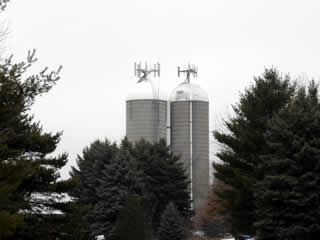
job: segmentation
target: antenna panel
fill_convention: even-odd
[[[139,82],[147,80],[150,73],[153,73],[153,76],[156,77],[156,76],[160,77],[160,64],[158,63],[152,65],[148,65],[147,62],[145,62],[144,67],[145,68],[141,67],[141,62],[137,63],[135,61],[134,66],[134,72],[135,76],[139,77]]]
[[[138,76],[140,79],[141,75],[141,62],[139,62],[138,67]]]
[[[187,66],[182,69],[181,70],[180,66],[177,67],[178,71],[178,77],[180,77],[180,73],[184,73],[186,74],[186,78],[185,82],[188,83],[190,83],[190,75],[193,75],[194,78],[196,78],[198,74],[198,68],[194,65],[188,64]]]

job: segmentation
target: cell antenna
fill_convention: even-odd
[[[134,75],[139,78],[138,82],[136,83],[139,83],[147,80],[150,73],[154,73],[154,77],[160,77],[160,64],[158,63],[151,65],[151,66],[146,63],[145,64],[145,68],[141,67],[141,63],[140,62],[138,63],[135,62],[134,65]]]
[[[194,78],[197,77],[198,73],[198,68],[194,65],[190,65],[189,63],[188,67],[182,70],[181,69],[179,65],[178,68],[178,77],[180,77],[180,73],[184,73],[186,74],[186,78],[185,83],[190,83],[190,77],[192,74]]]

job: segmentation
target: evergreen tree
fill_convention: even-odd
[[[129,196],[126,201],[125,205],[120,211],[118,215],[116,224],[115,229],[115,234],[118,240],[145,240],[144,217],[144,207],[143,209],[141,198],[136,196]]]
[[[11,214],[7,211],[1,211],[0,214],[0,240],[9,239],[7,238],[15,233],[17,227],[23,224],[23,216],[19,214]]]
[[[289,104],[295,92],[295,85],[290,82],[289,76],[282,77],[276,69],[270,69],[266,69],[262,76],[254,79],[254,84],[249,87],[240,97],[239,103],[233,106],[234,116],[224,122],[227,132],[214,131],[214,138],[224,147],[217,153],[217,157],[223,162],[213,164],[216,171],[215,176],[230,187],[224,191],[217,193],[229,215],[231,224],[234,232],[238,232],[254,234],[255,230],[253,226],[255,206],[254,201],[254,186],[257,180],[263,177],[263,170],[256,167],[263,161],[259,156],[269,151],[266,144],[264,135],[266,131],[268,120],[282,108]]]
[[[66,164],[67,158],[67,154],[62,154],[56,157],[47,156],[55,150],[61,138],[61,132],[55,134],[43,132],[42,128],[39,122],[33,122],[33,116],[28,113],[37,96],[47,93],[58,80],[60,68],[58,71],[47,72],[47,68],[42,71],[38,74],[26,76],[26,72],[35,63],[35,50],[28,54],[27,62],[13,63],[11,58],[4,60],[0,63],[0,191],[1,195],[0,203],[1,221],[11,221],[17,218],[17,223],[21,223],[21,218],[16,214],[20,209],[27,209],[30,211],[44,207],[51,208],[55,207],[56,202],[37,199],[34,198],[34,194],[43,194],[60,193],[57,183],[59,176],[58,170]],[[13,232],[10,230],[4,229],[2,224],[1,232]],[[11,229],[15,228],[14,222],[10,227]]]
[[[134,146],[125,138],[122,142],[119,150],[116,145],[95,142],[89,148],[85,149],[81,157],[78,157],[78,165],[79,169],[73,168],[71,173],[75,188],[73,195],[79,204],[92,206],[87,215],[87,219],[91,236],[103,235],[106,237],[110,237],[114,236],[114,225],[116,222],[118,214],[129,195],[136,195],[140,197],[144,207],[145,218],[145,233],[147,238],[152,235],[152,230],[157,228],[159,224],[161,215],[169,201],[174,201],[179,211],[185,217],[191,216],[190,201],[190,195],[188,191],[188,187],[189,183],[182,165],[177,158],[171,154],[164,140],[156,144],[148,143],[144,141],[138,142]]]
[[[72,196],[78,198],[80,203],[93,205],[97,202],[96,192],[95,190],[97,185],[99,185],[99,179],[102,175],[102,169],[105,164],[109,164],[119,151],[118,147],[115,143],[111,143],[107,138],[103,141],[97,140],[84,149],[82,153],[82,156],[78,155],[76,160],[79,169],[72,167],[70,173],[72,181],[76,184],[71,194]]]
[[[133,155],[137,161],[139,169],[143,172],[143,182],[145,185],[145,206],[149,220],[146,224],[147,227],[151,225],[155,232],[156,232],[160,222],[161,214],[169,203],[169,202],[173,202],[176,206],[180,214],[185,218],[190,217],[192,213],[191,208],[191,202],[189,188],[189,181],[183,166],[178,157],[173,155],[170,151],[165,141],[161,140],[157,143],[152,144],[142,140],[135,144],[133,150]]]
[[[158,239],[161,240],[181,240],[185,239],[185,230],[183,226],[183,221],[181,217],[174,204],[172,202],[167,205],[167,206],[161,217],[161,222],[159,228]]]
[[[89,223],[90,233],[92,237],[100,235],[104,235],[107,239],[114,237],[114,226],[116,222],[119,211],[120,211],[129,195],[141,195],[143,190],[141,175],[137,168],[135,161],[129,153],[128,148],[130,145],[125,138],[122,142],[119,153],[107,163],[103,165],[101,178],[99,178],[99,184],[97,184],[96,189],[97,201],[92,212],[89,217]]]
[[[270,151],[260,157],[263,159],[259,167],[265,173],[264,178],[257,182],[257,191],[256,195],[257,201],[257,219],[256,224],[258,236],[261,240],[277,239],[281,240],[288,239],[293,239],[306,240],[317,239],[320,235],[320,225],[319,221],[320,217],[320,109],[318,97],[318,88],[312,81],[307,92],[303,88],[299,89],[297,96],[293,102],[270,120],[266,137]]]
[[[71,229],[75,225],[81,225],[81,231],[89,233],[89,225],[93,223],[94,209],[93,208],[99,199],[97,189],[100,185],[100,181],[103,177],[103,173],[104,165],[109,165],[119,152],[119,148],[115,143],[111,143],[107,138],[103,141],[97,140],[84,149],[81,156],[77,155],[77,163],[78,169],[73,166],[70,173],[71,177],[71,183],[73,186],[73,190],[69,193],[74,199],[74,204],[69,213],[72,216],[78,216],[78,211],[82,211],[83,217],[70,222]]]
[[[6,239],[15,232],[16,228],[22,225],[23,221],[23,215],[18,213],[15,209],[15,206],[11,206],[12,202],[11,198],[15,193],[20,185],[23,179],[23,174],[29,172],[25,168],[24,164],[18,163],[18,165],[8,163],[2,164],[0,161],[0,222],[0,239]],[[15,200],[14,205],[19,204],[21,207],[21,202],[16,202]],[[10,206],[14,208],[11,212],[10,210]],[[24,204],[23,198],[21,198],[23,202]]]
[[[75,201],[68,204],[68,208],[64,210],[64,224],[59,230],[60,233],[64,233],[68,237],[65,239],[74,240],[85,240],[89,239],[88,222],[86,217],[85,217],[88,213],[90,209],[90,205],[82,204],[76,201]]]

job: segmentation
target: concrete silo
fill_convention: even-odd
[[[136,85],[127,96],[126,101],[126,135],[129,141],[134,142],[143,139],[150,142],[157,142],[162,138],[166,139],[167,117],[167,101],[163,98],[160,97],[159,90],[151,79],[147,78],[148,74],[152,72],[159,71],[156,68],[148,70],[147,67],[143,70],[139,64],[136,69],[137,75],[140,79]],[[142,73],[142,77],[140,77],[140,73]]]
[[[187,72],[187,80],[175,88],[169,97],[170,105],[170,124],[171,132],[170,137],[171,149],[174,154],[181,156],[181,160],[185,167],[192,183],[191,186],[191,191],[193,203],[193,207],[196,211],[200,207],[206,205],[208,196],[209,186],[209,101],[207,93],[197,85],[190,83],[190,71],[189,74]]]

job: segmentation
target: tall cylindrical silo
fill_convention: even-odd
[[[136,84],[136,85],[127,96],[126,101],[126,135],[129,141],[135,142],[143,138],[147,141],[152,142],[157,142],[162,138],[166,139],[167,107],[167,101],[163,98],[161,98],[158,90],[154,86],[152,80],[146,80]]]
[[[209,187],[209,101],[207,93],[197,85],[188,82],[184,82],[174,89],[169,98],[170,104],[170,122],[171,132],[170,137],[171,149],[174,154],[180,155],[191,181],[191,191],[193,203],[193,207],[196,211],[200,207],[206,205],[207,203]]]

